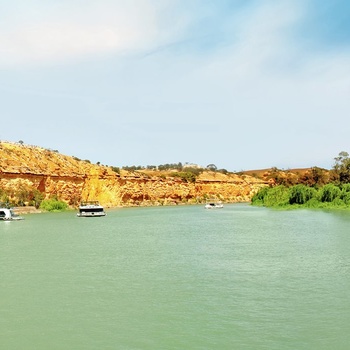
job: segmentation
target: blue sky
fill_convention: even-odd
[[[87,1],[77,0],[46,1],[40,0],[0,0],[0,96],[1,116],[0,139],[27,143],[57,150],[63,153],[107,165],[156,165],[168,163],[187,162],[205,166],[212,163],[231,171],[266,168],[274,166],[284,169],[309,166],[332,167],[334,158],[341,151],[350,151],[350,2],[346,0],[244,0],[98,0]]]

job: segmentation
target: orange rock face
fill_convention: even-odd
[[[260,188],[267,185],[266,182],[247,175],[225,174],[210,171],[201,173],[194,182],[187,182],[177,177],[172,176],[171,172],[151,171],[142,171],[128,172],[123,170],[118,174],[109,167],[92,164],[87,161],[82,161],[74,157],[66,156],[54,151],[38,147],[34,147],[0,141],[0,191],[12,194],[14,198],[21,191],[39,191],[47,198],[55,196],[72,206],[76,206],[81,200],[97,200],[106,207],[142,205],[163,205],[187,203],[201,203],[207,198],[218,198],[225,202],[234,202],[249,201],[254,193]]]

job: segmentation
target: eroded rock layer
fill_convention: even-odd
[[[266,182],[247,175],[225,174],[212,171],[203,171],[194,182],[188,182],[176,176],[170,171],[149,171],[145,170],[132,172],[121,170],[119,174],[110,167],[92,164],[88,161],[83,161],[73,157],[63,155],[58,152],[38,147],[6,142],[0,142],[0,190],[9,195],[15,196],[22,192],[39,191],[47,198],[56,197],[65,201],[72,206],[76,206],[81,200],[98,200],[105,207],[143,205],[163,205],[187,203],[201,203],[207,198],[215,197],[225,202],[234,202],[249,201],[254,193],[260,188],[267,185]]]

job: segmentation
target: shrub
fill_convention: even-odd
[[[194,183],[196,180],[197,175],[189,171],[185,171],[187,172],[177,172],[172,174],[172,176],[181,178],[184,182]]]
[[[341,196],[341,198],[346,205],[350,205],[350,192],[344,191],[342,191]]]
[[[340,188],[341,188],[342,192],[345,193],[347,192],[350,193],[350,183],[345,183],[347,184],[342,184]]]
[[[330,202],[334,201],[337,197],[340,197],[341,193],[341,192],[340,188],[333,184],[328,184],[324,186],[323,186],[321,190],[320,196],[320,200],[323,202]]]
[[[257,205],[264,205],[264,199],[267,194],[269,190],[269,188],[267,187],[262,187],[252,198],[252,204]]]
[[[305,207],[310,208],[320,208],[320,204],[321,204],[319,200],[315,197],[312,198],[308,201],[305,203]]]
[[[285,206],[289,204],[289,192],[288,188],[283,185],[280,185],[269,189],[265,196],[264,197],[264,204],[265,206],[276,207],[280,207]]]
[[[116,173],[120,174],[120,168],[119,167],[111,166],[112,171],[114,171]]]
[[[310,200],[316,194],[315,190],[311,188],[301,184],[294,186],[290,188],[289,201],[290,204],[304,204]]]
[[[343,200],[339,198],[335,198],[333,202],[332,201],[332,206],[340,208],[345,208],[346,206],[346,205]]]
[[[51,212],[54,211],[63,211],[67,209],[68,207],[67,203],[64,202],[53,198],[54,199],[43,200],[40,205],[40,209]]]

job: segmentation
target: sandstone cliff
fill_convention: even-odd
[[[201,203],[207,198],[215,197],[225,202],[234,202],[249,201],[254,193],[260,188],[268,184],[264,181],[260,180],[248,175],[224,174],[207,170],[197,177],[195,182],[187,182],[169,172],[151,171],[146,170],[131,172],[121,170],[119,174],[110,167],[93,164],[48,149],[1,141],[0,146],[0,196],[7,196],[14,200],[22,193],[32,193],[40,191],[46,199],[55,196],[72,206],[76,206],[81,200],[99,200],[101,204],[107,207],[141,205],[162,205],[186,203]]]

